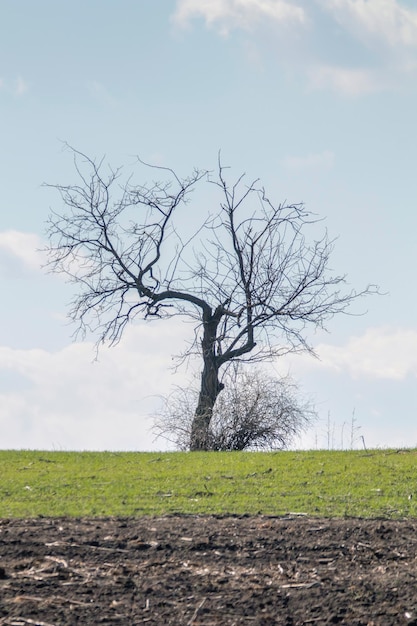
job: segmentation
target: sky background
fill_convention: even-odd
[[[273,201],[304,202],[309,210],[325,218],[330,237],[338,237],[331,264],[336,273],[347,274],[349,285],[359,289],[376,282],[387,295],[370,298],[359,307],[366,315],[337,317],[312,338],[320,360],[305,356],[289,358],[274,365],[276,373],[290,371],[316,405],[320,419],[297,443],[297,447],[359,447],[365,441],[367,447],[417,446],[417,303],[415,271],[417,264],[417,9],[414,0],[82,0],[65,3],[54,0],[0,0],[0,448],[148,450],[167,447],[149,431],[159,400],[175,384],[186,384],[192,372],[172,370],[173,358],[193,329],[177,320],[132,324],[117,347],[101,349],[96,363],[93,341],[74,342],[66,315],[74,288],[62,278],[41,270],[46,221],[50,208],[61,208],[58,195],[41,183],[76,183],[71,155],[62,148],[64,141],[94,158],[102,158],[115,167],[132,163],[134,154],[151,163],[169,166],[185,177],[195,167],[215,169],[218,151],[236,177],[245,171],[251,179],[259,177]]]

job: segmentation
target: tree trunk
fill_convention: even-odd
[[[215,363],[205,363],[201,378],[201,386],[198,403],[195,413],[192,425],[190,443],[190,451],[203,450],[211,450],[210,431],[210,424],[212,417],[214,405],[218,395],[223,388],[223,384],[218,379],[218,370]]]
[[[215,315],[204,321],[204,333],[202,342],[202,346],[204,365],[201,377],[201,384],[198,402],[192,425],[190,439],[190,451],[211,450],[210,431],[210,424],[212,417],[214,405],[219,394],[224,386],[219,380],[218,376],[219,368],[218,360],[216,354],[216,344],[217,330],[219,322],[219,316]]]

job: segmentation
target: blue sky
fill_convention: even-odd
[[[41,183],[75,183],[72,159],[63,148],[63,140],[93,157],[103,157],[114,166],[132,163],[135,154],[149,162],[170,166],[184,176],[195,166],[214,169],[219,151],[236,176],[245,171],[252,178],[260,177],[271,198],[305,203],[307,208],[325,218],[330,235],[338,237],[332,261],[335,272],[347,274],[349,284],[360,289],[368,283],[378,283],[387,295],[362,302],[367,315],[338,317],[313,338],[320,360],[296,356],[274,365],[277,371],[290,371],[315,402],[321,419],[297,445],[327,446],[331,430],[331,446],[348,445],[353,413],[367,446],[417,445],[417,301],[415,285],[417,214],[417,7],[411,0],[178,0],[156,2],[93,0],[67,3],[0,0],[0,283],[2,299],[0,314],[0,448],[95,449],[161,449],[149,431],[157,395],[167,393],[173,384],[185,384],[192,372],[172,370],[172,355],[178,353],[191,328],[176,321],[133,325],[117,348],[103,348],[96,363],[92,341],[74,342],[65,312],[73,290],[61,277],[48,275],[41,269],[45,224],[50,207],[59,207],[59,197]]]

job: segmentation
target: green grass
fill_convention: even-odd
[[[0,517],[68,516],[131,516],[173,514],[257,514],[280,515],[292,512],[316,516],[339,517],[386,517],[390,518],[417,517],[417,449],[403,450],[278,452],[274,453],[147,453],[0,451]]]

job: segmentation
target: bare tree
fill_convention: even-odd
[[[309,401],[302,399],[298,386],[289,376],[279,378],[269,375],[258,368],[243,369],[237,362],[228,368],[222,378],[224,390],[219,396],[214,406],[207,439],[207,449],[215,451],[268,450],[288,448],[297,436],[307,429],[316,418],[317,414]],[[164,399],[162,407],[155,417],[154,431],[158,437],[162,437],[174,444],[177,449],[189,450],[195,410],[199,394],[198,386],[191,385],[186,388],[178,387],[169,396]]]
[[[201,384],[191,432],[190,450],[206,449],[214,404],[223,387],[218,374],[223,366],[237,360],[263,360],[289,352],[314,351],[306,337],[306,327],[322,327],[337,313],[345,312],[358,297],[374,290],[370,285],[362,291],[344,291],[345,277],[331,274],[328,263],[334,245],[325,232],[309,244],[305,234],[308,229],[316,230],[318,220],[300,204],[274,204],[256,179],[246,184],[244,174],[229,184],[220,157],[215,178],[209,172],[196,170],[187,178],[180,178],[172,169],[147,165],[138,159],[138,164],[167,180],[135,185],[131,176],[123,181],[121,169],[113,170],[71,148],[78,180],[74,185],[48,185],[60,192],[64,210],[51,212],[48,224],[50,270],[67,274],[79,289],[69,315],[78,324],[78,332],[92,331],[98,334],[98,342],[118,343],[128,322],[139,316],[148,319],[184,315],[194,322],[194,338],[184,354],[198,352],[202,360]],[[214,212],[188,205],[191,192],[205,184],[220,194],[219,209]]]

